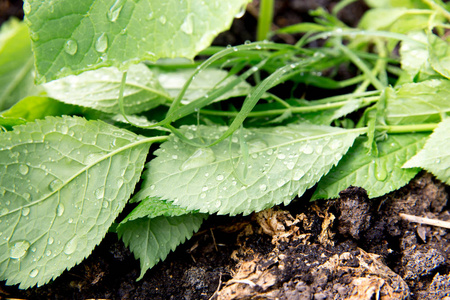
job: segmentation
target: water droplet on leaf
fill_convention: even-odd
[[[216,178],[216,180],[220,181],[224,179],[224,176],[222,175],[218,175]]]
[[[183,23],[180,28],[182,31],[189,35],[193,33],[193,28],[194,22],[193,17],[194,17],[192,13],[189,13],[185,19]]]
[[[54,240],[54,238],[53,237],[49,237],[48,240],[48,242],[46,242],[50,245],[53,244]]]
[[[285,159],[286,156],[285,155],[281,153],[282,154],[279,154],[278,153],[277,158],[281,160]]]
[[[36,277],[38,275],[39,271],[38,269],[34,269],[30,272],[29,276],[32,278]]]
[[[29,167],[26,165],[20,165],[19,168],[19,173],[23,175],[27,175],[29,171]]]
[[[102,33],[98,38],[95,43],[95,47],[96,51],[100,52],[102,53],[106,51],[108,47],[108,38],[106,34],[104,33]]]
[[[387,177],[388,174],[386,169],[383,164],[379,163],[375,163],[375,177],[380,181],[385,181]]]
[[[14,243],[10,250],[10,258],[15,259],[20,259],[25,256],[30,246],[30,244],[29,242],[25,240],[21,240]]]
[[[265,191],[267,190],[267,185],[265,184],[261,184],[259,187],[260,190],[264,192]]]
[[[116,0],[114,4],[112,5],[107,13],[107,17],[111,22],[115,22],[118,18],[123,7],[123,0]]]
[[[56,179],[52,181],[51,181],[49,185],[49,190],[53,192],[60,188],[63,184],[63,183],[60,179]]]
[[[209,164],[215,161],[215,155],[213,151],[209,148],[200,148],[195,151],[185,162],[181,165],[180,170],[184,171],[190,169],[194,168],[198,168]]]
[[[102,199],[104,196],[104,189],[105,188],[101,187],[97,189],[96,189],[94,193],[96,198],[98,199]]]
[[[59,204],[57,207],[57,208],[56,212],[57,216],[62,216],[64,212],[64,206],[63,204]]]
[[[239,18],[243,17],[244,13],[245,15],[246,9],[246,5],[243,5],[240,9],[238,13],[235,16],[235,18]]]
[[[64,253],[68,255],[74,253],[77,247],[78,239],[77,237],[73,237],[72,239],[68,241],[64,248]]]
[[[299,170],[295,172],[294,175],[293,180],[298,180],[302,178],[305,174],[306,173],[302,170]]]
[[[30,208],[29,207],[26,207],[22,208],[22,215],[25,216],[29,215],[30,211]]]
[[[29,14],[31,10],[31,5],[27,0],[23,5],[23,10],[25,14]]]
[[[71,55],[75,55],[78,49],[78,45],[76,41],[72,39],[70,39],[65,43],[64,47],[64,51],[68,54]]]
[[[161,16],[159,19],[159,22],[164,25],[164,23],[165,25],[167,20],[165,16]]]

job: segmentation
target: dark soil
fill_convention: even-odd
[[[280,207],[243,217],[210,216],[197,234],[147,273],[141,281],[136,281],[140,273],[139,263],[115,234],[109,234],[84,262],[68,271],[52,282],[42,287],[23,290],[0,284],[0,299],[265,299],[450,299],[450,233],[446,229],[411,223],[400,218],[399,213],[450,221],[448,200],[450,189],[429,174],[422,172],[404,188],[382,197],[369,200],[365,191],[353,186],[341,192],[340,199],[310,203],[305,199],[298,199],[287,207]],[[277,25],[281,26],[309,20],[308,10],[320,6],[330,10],[336,1],[285,0],[276,2],[277,12],[275,19]],[[253,39],[256,22],[251,13],[255,13],[257,3],[253,3],[246,16],[234,23],[232,30],[221,35],[215,42],[222,44],[237,44]],[[340,15],[346,23],[354,25],[366,8],[362,2],[355,2]],[[14,1],[0,2],[6,7]]]

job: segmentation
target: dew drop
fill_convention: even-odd
[[[220,176],[219,174],[216,178],[216,180],[221,181],[224,179],[224,176],[220,174]]]
[[[279,179],[277,182],[277,186],[280,187],[281,187],[286,184],[286,181],[283,179]]]
[[[31,195],[28,193],[23,193],[22,195],[25,200],[30,200],[31,199]]]
[[[200,196],[200,198],[204,199],[206,196],[206,194],[205,193],[201,193]]]
[[[202,191],[204,191],[204,192],[208,190],[209,188],[207,186],[203,186],[205,187],[202,187]]]
[[[240,9],[238,13],[235,16],[235,18],[239,18],[243,17],[246,11],[246,5],[243,5]]]
[[[201,148],[197,150],[181,165],[180,170],[184,171],[190,169],[194,168],[198,168],[209,164],[215,161],[215,155],[213,151],[209,148]]]
[[[313,149],[310,145],[306,145],[302,148],[302,152],[306,154],[311,154],[313,153]]]
[[[28,216],[30,212],[30,208],[26,207],[22,208],[22,215],[24,216]]]
[[[39,271],[38,269],[34,269],[30,272],[29,276],[32,278],[34,278],[38,275]]]
[[[195,138],[194,137],[193,133],[189,132],[186,132],[185,136],[187,137],[185,138],[191,139]]]
[[[50,245],[54,243],[54,238],[53,237],[49,237],[47,243]]]
[[[315,148],[315,151],[317,154],[321,154],[323,150],[323,147],[322,146],[318,146]]]
[[[159,21],[162,25],[166,24],[167,19],[166,18],[164,15],[162,16],[160,16],[159,20],[158,18]]]
[[[20,259],[25,256],[30,246],[30,244],[28,241],[24,240],[20,240],[20,241],[15,242],[13,246],[11,247],[10,252],[10,258],[15,259]]]
[[[265,184],[261,184],[259,187],[260,190],[264,192],[265,191],[267,190],[267,185]]]
[[[172,155],[172,159],[176,160],[177,158],[178,160],[178,155]]]
[[[154,190],[155,189],[155,185],[151,185],[150,188],[152,190]]]
[[[104,33],[102,33],[98,38],[95,43],[95,48],[97,52],[101,52],[102,53],[106,51],[108,47],[108,38],[106,34]]]
[[[114,4],[112,5],[107,13],[107,17],[111,22],[115,22],[118,18],[123,7],[123,0],[116,0]]]
[[[215,206],[217,208],[219,208],[221,205],[221,201],[216,201]]]
[[[66,255],[70,255],[70,254],[74,253],[77,247],[78,239],[77,237],[73,237],[72,239],[68,241],[64,248],[64,252]]]
[[[269,155],[272,155],[273,153],[273,149],[268,149],[266,153]]]
[[[10,211],[6,208],[2,208],[0,211],[0,215],[5,215]]]
[[[189,35],[190,35],[194,32],[193,31],[194,26],[193,28],[194,22],[193,17],[194,17],[192,13],[189,13],[185,19],[183,23],[180,28],[183,32]]]
[[[31,10],[31,5],[28,1],[25,1],[24,5],[23,3],[23,10],[25,14],[29,14]]]
[[[101,188],[96,189],[94,193],[95,197],[98,199],[102,199],[104,196],[104,187],[99,187]]]
[[[286,166],[289,170],[292,170],[295,166],[295,162],[291,161],[287,163]]]
[[[151,11],[152,12],[149,12],[146,18],[148,20],[152,20],[154,15],[155,14]]]
[[[50,256],[52,253],[52,251],[50,250],[46,250],[46,253],[45,251],[46,256]]]
[[[65,209],[63,204],[59,204],[57,207],[57,208],[56,212],[57,216],[62,216],[64,212],[64,208]]]
[[[78,49],[78,45],[76,41],[72,39],[68,39],[64,46],[64,50],[67,54],[71,55],[75,55]]]
[[[441,160],[440,159],[436,159],[435,162],[435,164],[440,164],[441,162]]]
[[[342,141],[337,139],[335,140],[333,140],[330,145],[330,148],[333,150],[335,150],[341,147],[342,147]]]
[[[376,163],[375,166],[375,177],[380,181],[385,181],[387,177],[387,171],[385,167],[380,163]]]
[[[56,179],[52,181],[51,181],[48,187],[50,191],[54,192],[54,191],[58,190],[62,185],[63,183],[60,179]]]
[[[84,163],[86,165],[91,165],[95,163],[99,160],[104,156],[104,154],[98,153],[91,153],[85,158]]]
[[[299,170],[295,172],[293,177],[293,181],[294,180],[296,181],[301,179],[305,174],[306,173],[302,170]]]
[[[278,153],[277,158],[281,160],[285,159],[286,156],[285,155],[281,153],[282,154],[279,154]]]
[[[29,167],[26,165],[20,165],[19,168],[19,173],[23,175],[27,175],[29,171]]]
[[[107,208],[109,206],[109,202],[105,200],[105,202],[104,200],[102,204],[103,208]]]
[[[123,183],[124,185],[124,180],[122,178],[118,178],[116,183],[118,188],[122,187]]]

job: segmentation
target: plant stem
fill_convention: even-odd
[[[438,123],[429,123],[427,124],[421,124],[399,125],[394,125],[376,126],[377,131],[378,130],[385,130],[389,133],[398,133],[425,132],[429,132],[434,130],[438,125]]]
[[[328,109],[339,108],[345,105],[348,101],[343,101],[341,102],[331,103],[299,107],[293,107],[282,109],[277,109],[262,111],[254,111],[249,113],[247,117],[263,117],[277,115],[281,115],[289,110],[293,113],[307,113],[328,110]],[[201,114],[217,116],[232,117],[238,116],[239,112],[220,111],[212,110],[201,110],[200,112]],[[368,105],[377,101],[379,97],[375,96],[376,97],[368,97],[363,100],[362,106]]]
[[[258,19],[257,32],[257,40],[260,41],[267,39],[268,34],[271,28],[273,16],[274,2],[274,0],[261,0],[260,5],[260,11]]]

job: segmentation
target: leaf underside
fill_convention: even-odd
[[[438,125],[427,141],[423,149],[402,166],[405,168],[420,167],[434,174],[437,178],[450,185],[450,118],[447,118]]]
[[[240,213],[247,214],[282,203],[288,204],[296,195],[302,195],[306,189],[311,187],[339,161],[362,130],[346,130],[324,126],[308,125],[281,127],[238,130],[229,141],[224,141],[208,148],[198,148],[185,144],[173,136],[155,152],[156,158],[149,163],[144,174],[144,182],[134,200],[140,200],[149,196],[168,200],[187,209],[203,212],[235,215]],[[228,128],[224,127],[192,126],[181,128],[185,135],[198,143],[211,144]]]
[[[160,58],[185,57],[191,59],[200,51],[208,47],[217,34],[229,28],[234,17],[250,1],[246,0],[212,1],[177,0],[159,1],[143,0],[139,1],[127,0],[80,0],[75,2],[71,0],[48,1],[34,0],[27,0],[24,4],[25,19],[29,26],[35,54],[38,84],[73,74],[102,67],[114,66],[123,69],[128,68],[131,64],[146,60],[155,61]]]
[[[116,128],[100,121],[88,121],[77,117],[49,118],[15,127],[13,131],[0,134],[0,246],[0,280],[7,279],[7,285],[20,283],[20,288],[25,288],[46,283],[83,260],[102,239],[115,218],[123,208],[135,186],[143,167],[149,146],[142,138],[128,131]]]
[[[342,159],[337,166],[333,168],[330,172],[319,181],[317,188],[311,200],[335,198],[339,197],[339,192],[347,188],[352,185],[364,188],[367,192],[370,198],[381,196],[399,188],[406,184],[419,172],[419,168],[407,169],[401,169],[401,166],[419,150],[424,144],[428,134],[410,134],[408,135],[389,135],[386,140],[377,143],[378,151],[378,156],[372,156],[367,154],[367,148],[363,145],[367,142],[367,137],[363,137],[357,138],[354,145]]]

